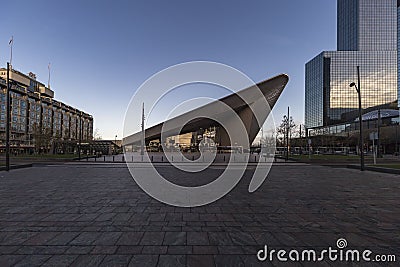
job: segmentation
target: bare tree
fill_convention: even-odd
[[[93,135],[93,139],[96,140],[102,140],[102,135],[101,137],[100,131],[97,127],[94,131]]]
[[[288,133],[289,135],[289,139],[295,134],[297,126],[294,121],[292,117],[290,115],[289,121],[286,115],[284,115],[281,123],[277,128],[277,146],[284,146],[285,144],[285,139],[287,135]]]
[[[35,141],[35,149],[37,153],[44,152],[46,152],[50,147],[52,139],[51,129],[46,127],[40,127],[37,123],[33,123],[33,137]]]

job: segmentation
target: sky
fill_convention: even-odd
[[[0,65],[5,66],[10,57],[9,39],[14,36],[12,66],[23,73],[34,72],[38,80],[46,84],[48,79],[48,64],[51,63],[51,89],[55,91],[55,99],[94,115],[94,125],[103,139],[122,138],[125,111],[132,97],[139,86],[157,72],[176,64],[192,61],[211,61],[226,64],[239,70],[257,82],[282,73],[289,74],[290,81],[273,110],[275,120],[279,122],[289,106],[295,123],[304,123],[304,83],[305,63],[321,52],[336,49],[336,0],[309,0],[295,1],[291,0],[221,1],[154,0],[144,1],[97,1],[81,0],[59,1],[43,0],[29,1],[15,0],[2,3],[2,26],[0,30]],[[163,101],[171,106],[178,105],[172,100],[182,99],[170,97],[171,102]],[[203,96],[207,97],[211,90],[203,89]],[[225,94],[223,89],[212,97]]]

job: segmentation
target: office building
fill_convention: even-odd
[[[308,129],[322,127],[354,121],[357,117],[358,103],[357,93],[354,87],[350,89],[349,84],[357,81],[356,66],[360,66],[362,108],[366,109],[376,106],[386,108],[398,100],[397,37],[397,0],[337,0],[337,51],[324,51],[307,63],[305,69],[305,125]]]
[[[10,106],[11,110],[10,125],[10,145],[12,153],[25,153],[42,152],[61,153],[76,152],[77,148],[77,141],[93,140],[93,117],[89,114],[54,99],[54,91],[47,87],[42,83],[36,80],[36,75],[32,73],[26,75],[14,69],[9,71],[10,85]],[[0,150],[4,150],[5,146],[6,112],[6,84],[7,70],[0,67]]]
[[[397,39],[397,58],[398,56],[397,60],[398,80],[398,96],[400,96],[400,52],[399,54],[400,48],[400,0],[397,0]],[[398,105],[400,108],[400,101],[398,101]]]

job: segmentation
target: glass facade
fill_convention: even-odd
[[[338,0],[337,3],[337,49],[342,50],[353,51],[358,50],[358,10],[359,0]]]
[[[40,102],[34,99],[30,98],[29,99],[29,108],[30,106],[29,113],[29,124],[28,133],[30,134],[34,133],[36,129],[38,129],[40,125],[41,111],[41,107]]]
[[[71,116],[70,115],[68,111],[62,110],[62,121],[63,129],[61,135],[62,133],[62,138],[67,139],[71,138],[70,133],[71,132],[70,125]]]
[[[21,94],[14,92],[10,92],[11,98],[11,130],[14,132],[19,133],[23,133],[26,131],[26,127],[27,103],[23,96]]]
[[[397,0],[376,1],[372,0],[338,0],[338,27],[337,38],[338,51],[324,51],[306,64],[305,85],[305,127],[312,128],[346,122],[353,119],[354,111],[358,109],[358,101],[357,90],[348,86],[352,82],[357,82],[356,66],[360,66],[360,85],[363,109],[396,101],[398,97],[398,84],[397,47]]]
[[[324,100],[323,93],[323,53],[322,53],[316,57],[312,60],[306,64],[305,87],[306,87],[305,94],[305,125],[309,128],[323,125],[323,104]]]
[[[396,23],[397,13],[396,8],[397,4],[397,0],[338,0],[337,5],[337,49],[340,51],[393,51],[397,49],[396,45],[397,41],[397,27]]]
[[[324,126],[344,122],[349,120],[354,116],[352,111],[358,110],[358,96],[355,88],[349,88],[350,82],[357,82],[356,66],[360,66],[360,81],[362,104],[363,109],[388,103],[393,102],[397,100],[397,51],[331,51],[322,53],[306,64],[306,110],[305,123],[307,127],[313,127]]]
[[[400,0],[397,0],[397,29],[398,33],[397,37],[398,39],[397,43],[398,59],[397,63],[398,65],[398,97],[400,101],[400,53],[399,54],[400,48]],[[400,106],[400,102],[399,100],[398,103],[399,108]]]

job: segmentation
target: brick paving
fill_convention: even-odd
[[[259,190],[252,194],[246,192],[252,172],[250,168],[235,189],[218,201],[206,206],[194,208],[179,208],[162,204],[146,195],[135,183],[124,165],[88,164],[66,164],[57,166],[45,166],[14,170],[9,173],[0,172],[0,266],[259,266],[280,265],[277,261],[259,263],[255,254],[266,245],[274,249],[323,249],[329,246],[335,247],[337,238],[345,238],[352,249],[371,249],[374,253],[391,254],[400,255],[400,176],[387,174],[300,164],[275,164],[268,178]],[[179,184],[201,184],[202,176],[208,179],[221,173],[221,167],[214,167],[204,173],[188,177],[168,166],[160,166],[159,171]],[[335,266],[338,264],[326,261],[324,266]],[[307,266],[307,263],[297,263],[297,266]]]

